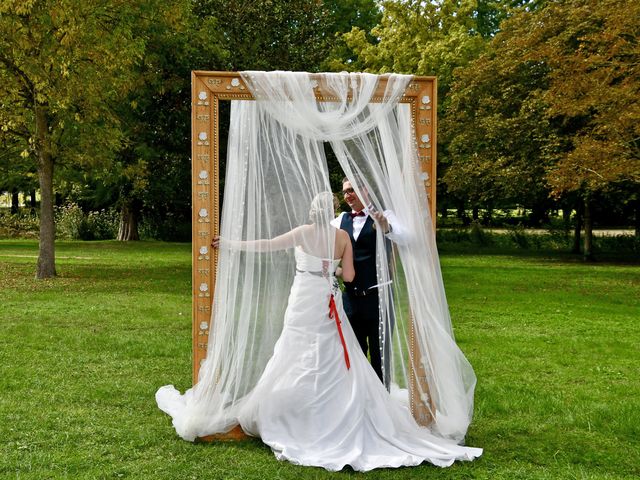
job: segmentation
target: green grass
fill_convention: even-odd
[[[93,242],[60,242],[57,249],[59,278],[46,281],[34,281],[36,241],[0,241],[0,478],[32,479],[61,478],[246,479],[273,478],[302,479],[330,478],[435,479],[594,479],[637,478],[640,474],[640,269],[637,265],[611,264],[586,265],[560,256],[475,254],[471,252],[444,252],[441,260],[457,338],[477,372],[476,413],[467,441],[469,445],[484,447],[486,453],[478,461],[441,469],[428,465],[358,474],[348,470],[334,474],[279,462],[258,440],[193,445],[176,437],[168,417],[157,409],[153,395],[159,386],[173,382],[181,391],[190,385],[190,244]]]

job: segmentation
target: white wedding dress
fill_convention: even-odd
[[[275,346],[273,354],[255,388],[242,401],[236,419],[247,434],[260,437],[264,443],[270,446],[278,459],[306,466],[318,466],[335,472],[349,464],[355,471],[366,471],[377,468],[417,465],[426,461],[438,466],[449,466],[456,460],[471,460],[483,454],[481,449],[461,446],[431,434],[429,430],[416,424],[405,402],[389,394],[364,356],[343,310],[341,297],[333,273],[339,261],[318,258],[297,247],[295,251],[297,271],[291,290],[282,333]],[[330,299],[333,294],[350,364],[348,370],[345,352],[335,318],[330,318]],[[159,407],[170,414],[171,391],[165,399],[160,390],[157,396]]]

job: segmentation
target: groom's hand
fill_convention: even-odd
[[[214,238],[213,236],[211,243],[211,247],[215,249],[219,248],[220,244],[220,238],[219,236],[215,236]]]
[[[382,230],[383,233],[385,234],[389,233],[389,223],[385,216],[380,212],[376,211],[371,213],[371,215],[374,219],[380,226]]]

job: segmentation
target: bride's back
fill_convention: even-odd
[[[324,259],[333,259],[337,260],[341,258],[345,248],[343,235],[340,235],[340,230],[332,226],[322,227],[313,224],[304,226],[299,239],[299,244],[303,251],[311,255]]]

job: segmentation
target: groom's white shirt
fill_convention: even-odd
[[[404,237],[402,228],[399,223],[396,216],[392,210],[385,210],[383,214],[387,220],[391,228],[391,231],[385,235],[389,239],[394,242],[400,244],[404,244]],[[365,216],[357,216],[353,217],[353,236],[356,242],[360,234],[369,215],[369,211],[365,206],[364,210]],[[340,228],[343,217],[343,215],[349,215],[349,212],[342,212],[340,215],[330,222],[333,227]]]

